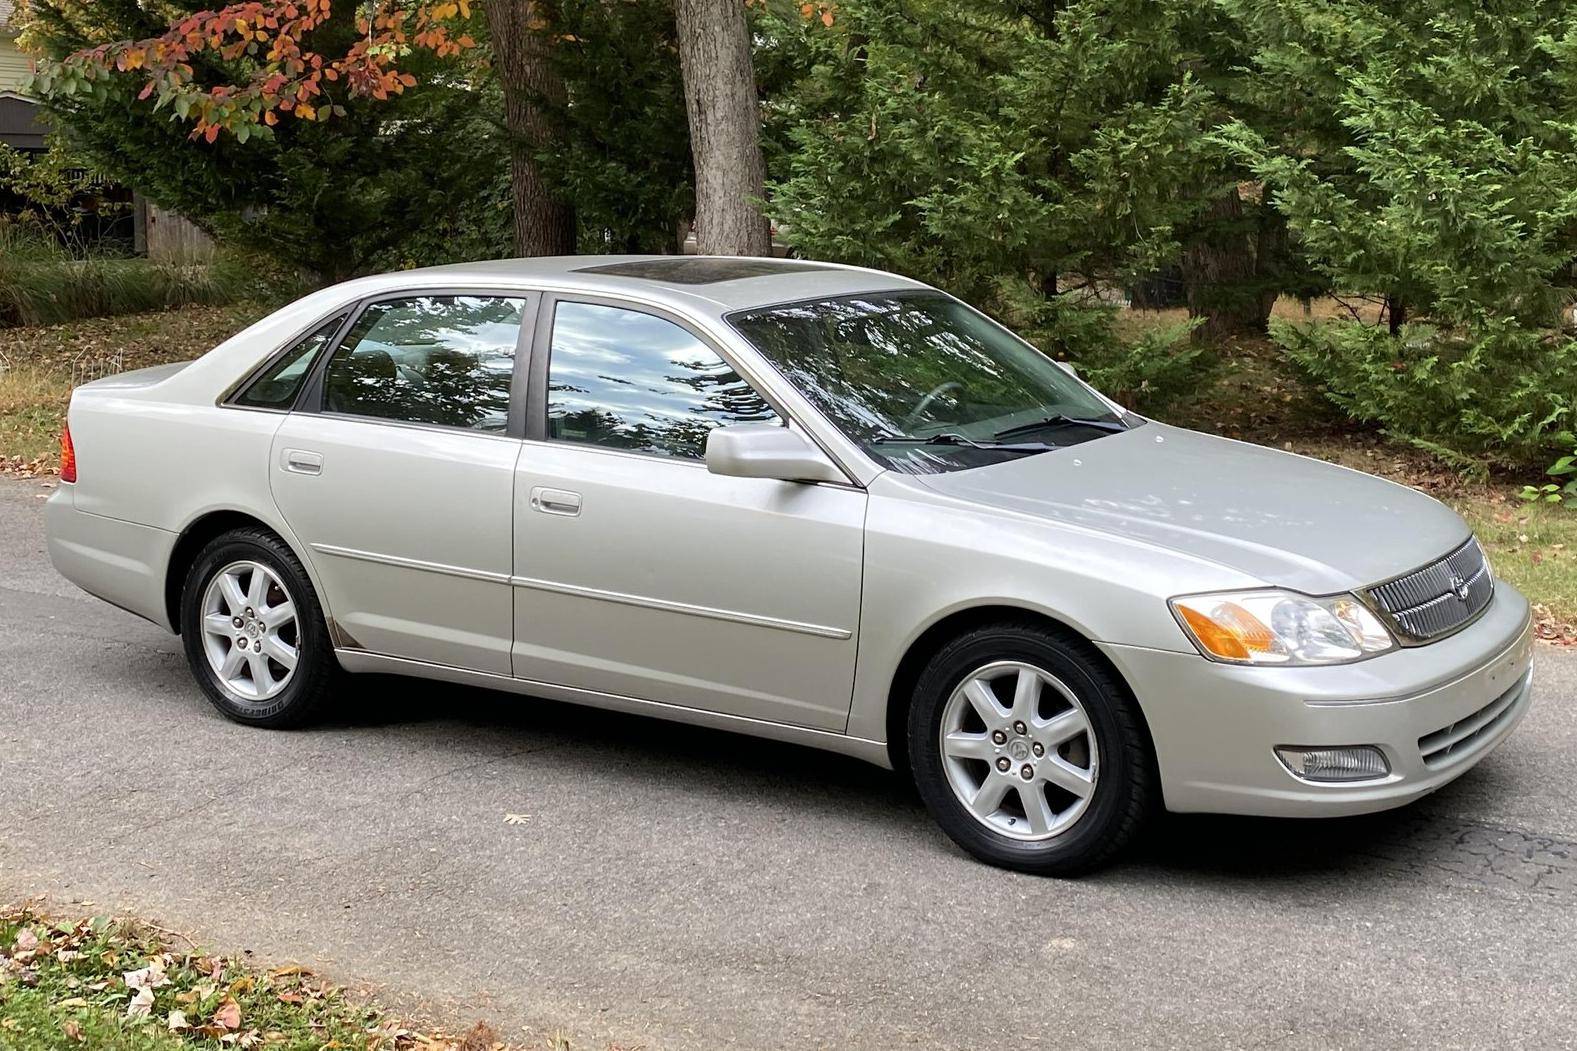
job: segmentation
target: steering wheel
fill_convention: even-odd
[[[911,412],[905,416],[901,423],[902,428],[908,433],[923,418],[927,410],[934,401],[951,390],[962,390],[963,384],[958,381],[947,381],[936,386],[925,395]]]

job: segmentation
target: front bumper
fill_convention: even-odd
[[[1476,622],[1447,639],[1344,666],[1289,668],[1245,667],[1210,662],[1197,655],[1109,644],[1101,646],[1132,686],[1150,727],[1157,753],[1165,802],[1169,810],[1281,816],[1332,816],[1370,812],[1406,804],[1452,781],[1497,747],[1525,713],[1532,699],[1532,624],[1528,601],[1506,582],[1497,581],[1493,601]],[[1388,776],[1361,782],[1318,784],[1298,779],[1274,754],[1275,746],[1377,746],[1391,767]]]

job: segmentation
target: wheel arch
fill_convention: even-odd
[[[318,600],[328,614],[321,587],[315,577],[312,565],[286,531],[252,513],[232,508],[220,508],[206,511],[196,517],[183,528],[171,552],[165,574],[165,612],[170,629],[179,635],[181,631],[180,603],[186,576],[201,550],[216,537],[236,529],[245,528],[262,529],[278,539],[295,555],[307,572],[309,580],[317,592]]]
[[[912,639],[895,668],[889,686],[886,709],[886,743],[889,760],[895,770],[907,774],[908,764],[906,743],[908,713],[915,687],[926,664],[943,644],[967,632],[992,624],[1028,624],[1052,636],[1074,644],[1109,671],[1114,681],[1127,690],[1147,739],[1146,744],[1153,764],[1155,760],[1154,740],[1143,707],[1123,673],[1088,636],[1067,622],[1045,611],[1030,607],[1003,603],[989,603],[951,610],[937,617]]]

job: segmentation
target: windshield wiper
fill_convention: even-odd
[[[1056,447],[1041,443],[1009,443],[995,440],[977,441],[956,433],[945,432],[923,438],[898,435],[878,435],[867,440],[872,444],[909,443],[923,445],[959,446],[993,451],[1028,454],[1050,451]]]
[[[1038,430],[1055,427],[1082,426],[1113,433],[1127,431],[1130,427],[1122,422],[1068,416],[1062,413],[1054,413],[1032,421],[1009,427],[995,433],[994,438],[1004,439],[1032,433]]]

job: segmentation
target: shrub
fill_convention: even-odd
[[[253,280],[247,267],[228,257],[205,265],[164,265],[137,258],[88,257],[77,258],[36,232],[15,224],[0,224],[0,326],[41,325],[83,318],[158,310],[190,304],[221,304],[235,301],[251,291]]]
[[[1546,477],[1557,480],[1539,485],[1524,485],[1519,495],[1523,501],[1565,505],[1569,507],[1577,506],[1577,477],[1577,448],[1570,453],[1562,456],[1545,470]]]
[[[1052,357],[1075,364],[1083,378],[1112,399],[1138,411],[1156,413],[1191,397],[1211,379],[1218,359],[1211,351],[1187,339],[1200,320],[1182,320],[1150,329],[1128,342],[1119,337],[1113,326],[1117,308],[1074,293],[1045,297],[1021,282],[999,282],[997,296],[1006,322]]]
[[[1385,329],[1352,322],[1326,322],[1308,326],[1273,321],[1272,336],[1324,388],[1328,397],[1356,420],[1379,424],[1385,433],[1417,445],[1466,470],[1480,474],[1490,467],[1525,467],[1549,462],[1547,456],[1573,444],[1574,409],[1577,405],[1577,342],[1566,336],[1523,328],[1507,318],[1468,329],[1449,330],[1426,324],[1408,324],[1394,337]]]

